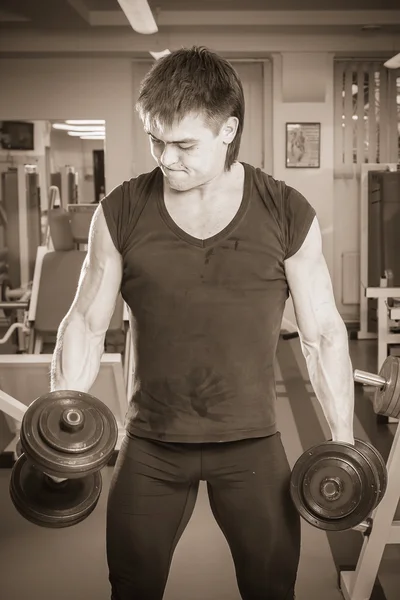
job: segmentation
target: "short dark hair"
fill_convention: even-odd
[[[206,124],[214,134],[218,135],[224,122],[231,116],[237,117],[239,121],[237,132],[233,141],[229,144],[224,168],[227,172],[238,157],[243,128],[245,108],[243,88],[239,76],[228,61],[205,47],[194,46],[190,48],[181,48],[157,60],[141,82],[136,109],[146,127],[162,126],[171,127],[174,122],[179,122],[190,113],[201,114],[204,118]]]

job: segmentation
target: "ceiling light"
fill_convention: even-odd
[[[395,69],[400,68],[400,53],[399,53],[384,63],[384,66],[388,68]]]
[[[80,139],[87,140],[104,140],[105,138],[105,136],[97,136],[84,135],[80,136]]]
[[[58,130],[71,131],[78,131],[82,132],[87,131],[98,131],[102,132],[106,131],[104,126],[73,126],[65,124],[53,124],[53,128]]]
[[[143,34],[153,34],[158,32],[157,26],[147,0],[117,0],[131,26],[136,32]]]
[[[70,125],[105,125],[105,120],[66,120],[65,122]]]
[[[100,132],[92,131],[83,132],[81,131],[67,131],[68,135],[74,137],[79,137],[83,135],[100,136],[104,136],[105,134],[105,132],[98,131]]]

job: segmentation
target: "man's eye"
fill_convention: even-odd
[[[178,143],[178,147],[181,149],[186,150],[194,147],[193,145],[189,145],[183,146],[185,145],[179,145]],[[162,141],[156,139],[151,136],[150,135],[150,139],[152,143],[157,144],[161,144],[164,142],[160,142]]]

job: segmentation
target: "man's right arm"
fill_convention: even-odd
[[[101,204],[100,204],[93,217],[90,228],[87,253],[81,272],[76,294],[71,307],[59,326],[56,344],[51,366],[51,391],[62,390],[71,390],[89,392],[99,372],[101,359],[104,349],[104,340],[114,311],[122,280],[122,257],[115,247],[110,235]]]

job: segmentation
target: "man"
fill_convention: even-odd
[[[107,519],[107,551],[113,600],[162,600],[174,549],[192,514],[200,479],[207,481],[211,509],[231,548],[241,597],[245,600],[293,600],[300,550],[300,523],[289,494],[290,470],[275,419],[274,360],[285,303],[290,290],[294,304],[302,347],[312,384],[324,410],[334,440],[353,443],[353,379],[345,327],[335,307],[330,278],[321,249],[321,234],[314,210],[300,193],[247,164],[237,161],[244,116],[242,83],[229,63],[204,47],[178,50],[156,62],[142,83],[137,108],[148,134],[157,169],[118,186],[103,199],[93,218],[87,255],[74,302],[60,326],[52,369],[52,389],[89,390],[97,376],[106,333],[119,291],[130,308],[135,354],[134,390],[126,420],[127,433],[120,451],[109,495]]]

